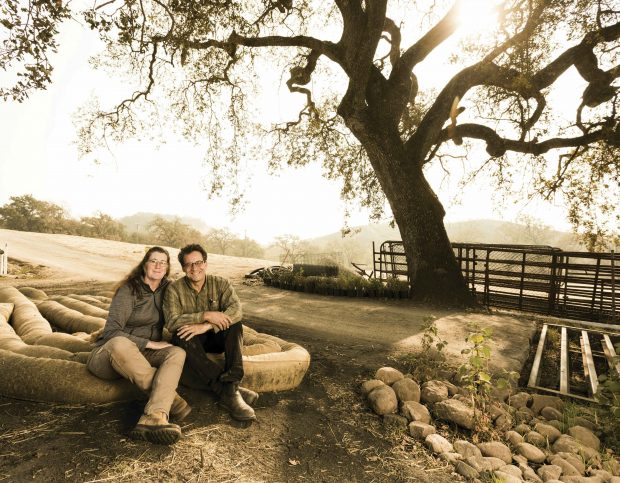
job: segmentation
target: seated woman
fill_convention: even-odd
[[[104,329],[87,361],[87,367],[92,374],[103,379],[126,378],[150,396],[136,427],[130,433],[130,437],[160,444],[173,444],[181,437],[181,430],[178,425],[169,423],[169,416],[180,422],[192,409],[176,392],[185,359],[184,350],[162,340],[162,333],[164,322],[162,310],[163,295],[169,281],[170,259],[168,252],[160,247],[152,247],[146,253],[143,259],[120,283],[112,300]]]

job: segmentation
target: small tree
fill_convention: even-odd
[[[196,243],[201,241],[205,237],[201,233],[190,226],[181,222],[179,218],[175,218],[171,220],[167,220],[161,217],[156,217],[149,225],[149,230],[155,237],[157,242],[166,246],[179,248],[190,243]]]
[[[212,229],[207,235],[207,244],[209,248],[209,251],[213,251],[220,254],[226,254],[228,250],[232,247],[233,243],[236,238],[234,234],[225,228],[220,229]]]
[[[86,233],[90,236],[98,238],[113,240],[127,240],[127,234],[124,225],[110,216],[99,211],[96,216],[90,217],[82,217],[81,222],[86,228]]]

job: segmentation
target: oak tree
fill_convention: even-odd
[[[475,173],[486,169],[501,185],[526,175],[529,193],[549,197],[564,195],[573,224],[604,235],[600,221],[608,217],[607,229],[617,230],[620,131],[618,101],[620,10],[615,0],[505,0],[497,4],[497,22],[485,34],[466,42],[455,43],[473,0],[332,0],[241,0],[98,0],[84,15],[90,26],[100,32],[108,52],[98,63],[133,75],[134,91],[112,108],[98,109],[84,120],[80,133],[83,152],[91,152],[100,140],[121,140],[170,118],[188,138],[205,142],[216,178],[214,192],[236,176],[250,153],[247,142],[261,130],[252,106],[255,76],[268,69],[285,71],[287,89],[303,101],[296,116],[265,131],[260,144],[269,146],[272,163],[299,165],[314,161],[323,163],[328,177],[343,179],[343,197],[359,200],[379,217],[386,199],[405,244],[413,297],[447,303],[468,303],[471,298],[455,259],[443,222],[445,211],[427,178],[427,168],[438,163],[450,172],[456,155]],[[424,70],[437,68],[429,58],[440,55],[451,58],[455,70],[446,81],[421,89],[418,80]],[[18,94],[45,81],[46,68],[17,89]],[[576,71],[578,83],[570,90],[555,89],[565,76]],[[23,1],[28,5],[47,5],[51,25],[59,19],[52,6],[63,2]],[[1,11],[11,34],[20,27],[11,12]],[[53,49],[49,35],[33,44]],[[35,51],[34,66],[47,65]],[[468,21],[481,29],[486,21],[473,19]],[[484,146],[485,156],[474,156],[478,146]]]

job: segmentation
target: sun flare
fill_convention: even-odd
[[[499,18],[499,7],[502,2],[491,0],[463,0],[461,4],[458,14],[459,31],[464,35],[478,35],[493,31],[497,27]]]

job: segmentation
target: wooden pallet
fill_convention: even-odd
[[[610,371],[616,371],[620,376],[620,363],[615,361],[616,352],[611,338],[620,336],[620,326],[609,326],[609,329],[600,327],[603,324],[592,324],[581,322],[579,327],[555,324],[543,324],[527,387],[542,391],[592,402],[596,402],[595,395],[598,389],[599,382],[595,364],[595,358],[605,358]],[[559,390],[546,387],[540,385],[540,369],[546,353],[545,348],[549,326],[559,327],[560,332],[560,357]],[[585,379],[587,383],[587,397],[571,391],[570,382],[570,354],[568,340],[569,331],[579,332],[581,359],[582,357]],[[601,351],[593,350],[591,341],[595,333],[600,340]]]

